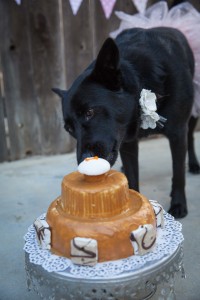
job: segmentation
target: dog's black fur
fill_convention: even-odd
[[[169,140],[172,155],[173,167],[172,189],[171,194],[172,200],[169,212],[176,217],[184,217],[187,213],[187,208],[185,192],[185,160],[187,148],[187,139],[188,127],[193,101],[193,83],[194,61],[192,52],[184,36],[176,29],[160,27],[161,28],[146,29],[136,28],[124,31],[114,40],[108,38],[103,45],[96,60],[79,76],[68,91],[53,90],[62,97],[62,104],[65,128],[71,135],[77,139],[77,160],[79,164],[86,157],[96,155],[106,159],[113,165],[116,161],[119,149],[124,169],[129,183],[129,187],[138,190],[138,138],[157,133],[165,135]],[[139,100],[142,89],[152,90],[157,96],[157,113],[167,119],[163,129],[157,126],[155,130],[150,129],[144,130],[140,128],[141,122],[141,111]],[[194,152],[193,141],[193,135],[196,119],[192,118],[190,122],[189,139],[189,167],[192,172],[199,172],[199,165]]]

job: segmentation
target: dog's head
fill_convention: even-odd
[[[57,89],[53,89],[62,99],[62,106],[64,121],[64,127],[77,141],[77,160],[79,164],[84,158],[92,156],[98,156],[107,160],[113,165],[117,158],[118,152],[120,145],[127,133],[127,128],[134,108],[132,95],[127,91],[125,91],[118,48],[113,40],[109,38],[105,42],[100,51],[97,58],[76,80],[68,91],[64,91]]]

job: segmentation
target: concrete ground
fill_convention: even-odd
[[[50,203],[60,194],[61,182],[64,175],[76,169],[76,164],[75,153],[50,157],[34,157],[29,159],[8,163],[4,163],[0,164],[0,199],[1,203],[0,216],[0,300],[37,300],[38,298],[34,292],[28,292],[26,288],[26,279],[24,267],[23,236],[26,232],[28,227],[38,215],[46,211]],[[200,175],[195,175],[189,174],[186,170],[186,176],[187,184],[186,188],[188,201],[189,215],[180,221],[183,225],[183,233],[185,238],[184,247],[184,257],[185,269],[187,277],[186,279],[177,278],[176,285],[177,300],[200,300],[200,291],[199,287],[200,281],[200,236],[199,232],[200,224]],[[168,141],[164,138],[145,140],[140,142],[140,178],[141,192],[149,198],[158,200],[163,206],[165,210],[168,210],[170,202],[169,196],[171,180],[171,157],[168,145]],[[195,134],[196,140],[196,151],[200,161],[200,131]],[[120,170],[120,161],[119,160],[113,168]]]

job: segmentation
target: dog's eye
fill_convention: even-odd
[[[86,121],[90,120],[94,115],[94,109],[91,108],[89,109],[85,112],[85,117]]]

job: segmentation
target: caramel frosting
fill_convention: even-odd
[[[89,176],[81,174],[78,172],[74,172],[64,177],[62,184],[62,190],[61,199],[58,203],[58,209],[62,214],[82,218],[94,219],[98,217],[102,219],[114,216],[125,212],[129,209],[130,201],[129,199],[128,184],[126,177],[121,173],[111,170],[105,174],[97,176]]]

